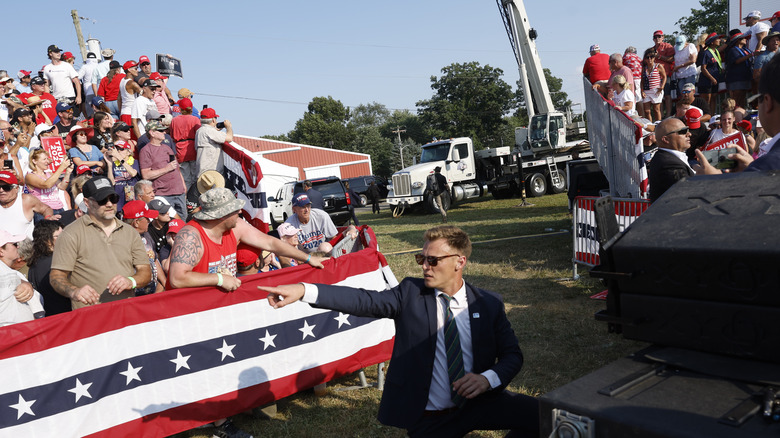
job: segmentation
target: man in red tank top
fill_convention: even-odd
[[[275,238],[265,234],[237,216],[246,201],[236,199],[231,190],[224,188],[214,188],[202,194],[199,200],[202,209],[193,215],[194,219],[177,234],[170,256],[169,287],[174,288],[217,286],[228,292],[235,290],[242,284],[236,277],[236,250],[238,243],[243,243],[303,262],[315,267],[322,268],[321,257],[311,256]]]
[[[321,258],[309,255],[255,228],[237,216],[246,202],[236,198],[228,188],[212,188],[200,196],[199,201],[201,210],[193,214],[194,219],[178,232],[171,250],[167,289],[209,286],[216,286],[227,292],[231,292],[241,287],[241,280],[237,278],[236,259],[237,246],[239,242],[258,248],[265,249],[303,262],[307,262],[312,266],[322,269]],[[241,438],[251,438],[251,435],[239,429],[228,419],[221,419],[214,422],[217,432],[214,436],[221,436]]]

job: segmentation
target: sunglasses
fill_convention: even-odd
[[[687,127],[672,131],[667,134],[667,135],[676,134],[682,135],[683,136],[688,134],[689,130],[689,128]]]
[[[99,206],[103,206],[107,204],[109,201],[113,204],[117,204],[119,200],[119,196],[115,193],[113,193],[108,196],[102,200],[98,201],[96,201]]]
[[[680,92],[683,94],[689,94],[692,92],[689,90],[684,90]]]
[[[415,254],[415,259],[418,265],[423,265],[426,260],[429,266],[433,267],[437,266],[439,261],[446,258],[456,256],[460,256],[457,254],[453,254],[436,257],[437,256],[425,256],[422,254]]]
[[[663,38],[663,35],[657,35],[652,37],[654,38],[652,39],[656,39]]]
[[[12,190],[17,186],[15,185],[3,184],[1,185],[0,186],[0,191],[10,192]]]

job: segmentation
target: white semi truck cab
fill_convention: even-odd
[[[422,153],[419,163],[401,170],[392,175],[392,186],[386,199],[392,208],[407,208],[423,202],[431,212],[438,212],[438,208],[425,193],[427,175],[432,174],[437,166],[441,168],[441,172],[446,178],[450,187],[449,193],[441,199],[446,209],[450,208],[451,202],[481,196],[486,189],[476,182],[477,177],[473,144],[471,139],[466,137],[461,137],[435,141],[422,146]]]

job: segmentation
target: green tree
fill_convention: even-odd
[[[260,138],[279,141],[289,142],[291,141],[288,136],[287,134],[281,134],[279,135],[265,135],[259,136]]]
[[[361,104],[354,108],[352,111],[350,123],[356,128],[367,126],[379,127],[385,123],[391,114],[385,105],[375,102],[367,104]]]
[[[544,68],[543,70],[550,94],[553,106],[556,110],[563,111],[573,103],[568,98],[568,94],[562,91],[563,80],[552,75],[550,69]],[[515,98],[518,103],[518,108],[514,115],[520,123],[518,126],[527,126],[529,121],[521,83],[518,80],[517,85],[518,87],[515,93]]]
[[[724,33],[728,30],[728,0],[700,0],[701,9],[691,9],[691,15],[689,16],[680,18],[675,24],[679,26],[682,34],[686,36],[689,41],[695,41],[700,33],[708,34],[713,32]]]
[[[308,106],[308,111],[304,113],[303,118],[298,120],[294,128],[288,135],[289,139],[293,142],[324,147],[331,147],[337,149],[347,149],[354,138],[354,130],[348,124],[351,116],[349,108],[345,107],[341,102],[329,97],[314,97]]]
[[[431,76],[431,87],[435,93],[430,99],[417,102],[418,112],[424,124],[430,125],[432,135],[446,137],[470,136],[477,146],[484,144],[487,138],[494,136],[496,131],[503,123],[502,117],[512,109],[514,101],[511,87],[502,79],[503,71],[488,65],[482,66],[477,62],[456,63],[443,68],[441,77]]]
[[[396,170],[393,166],[393,158],[394,146],[391,140],[381,134],[379,126],[361,126],[355,130],[355,137],[351,145],[354,151],[369,154],[371,158],[373,174],[385,177],[389,176]]]

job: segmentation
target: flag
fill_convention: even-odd
[[[366,249],[326,261],[322,271],[305,265],[243,277],[241,288],[229,294],[215,288],[181,289],[83,308],[76,311],[0,328],[0,370],[0,436],[30,437],[75,436],[145,437],[168,436],[276,400],[390,358],[395,329],[392,320],[360,317],[311,307],[301,302],[274,310],[256,286],[295,283],[301,281],[335,284],[382,290],[398,284],[374,242]]]
[[[264,232],[269,232],[270,213],[268,209],[265,189],[262,181],[263,175],[259,163],[254,159],[249,151],[235,143],[223,143],[222,151],[224,166],[223,172],[226,182],[226,187],[232,189],[238,198],[246,200],[243,217],[255,227]]]

